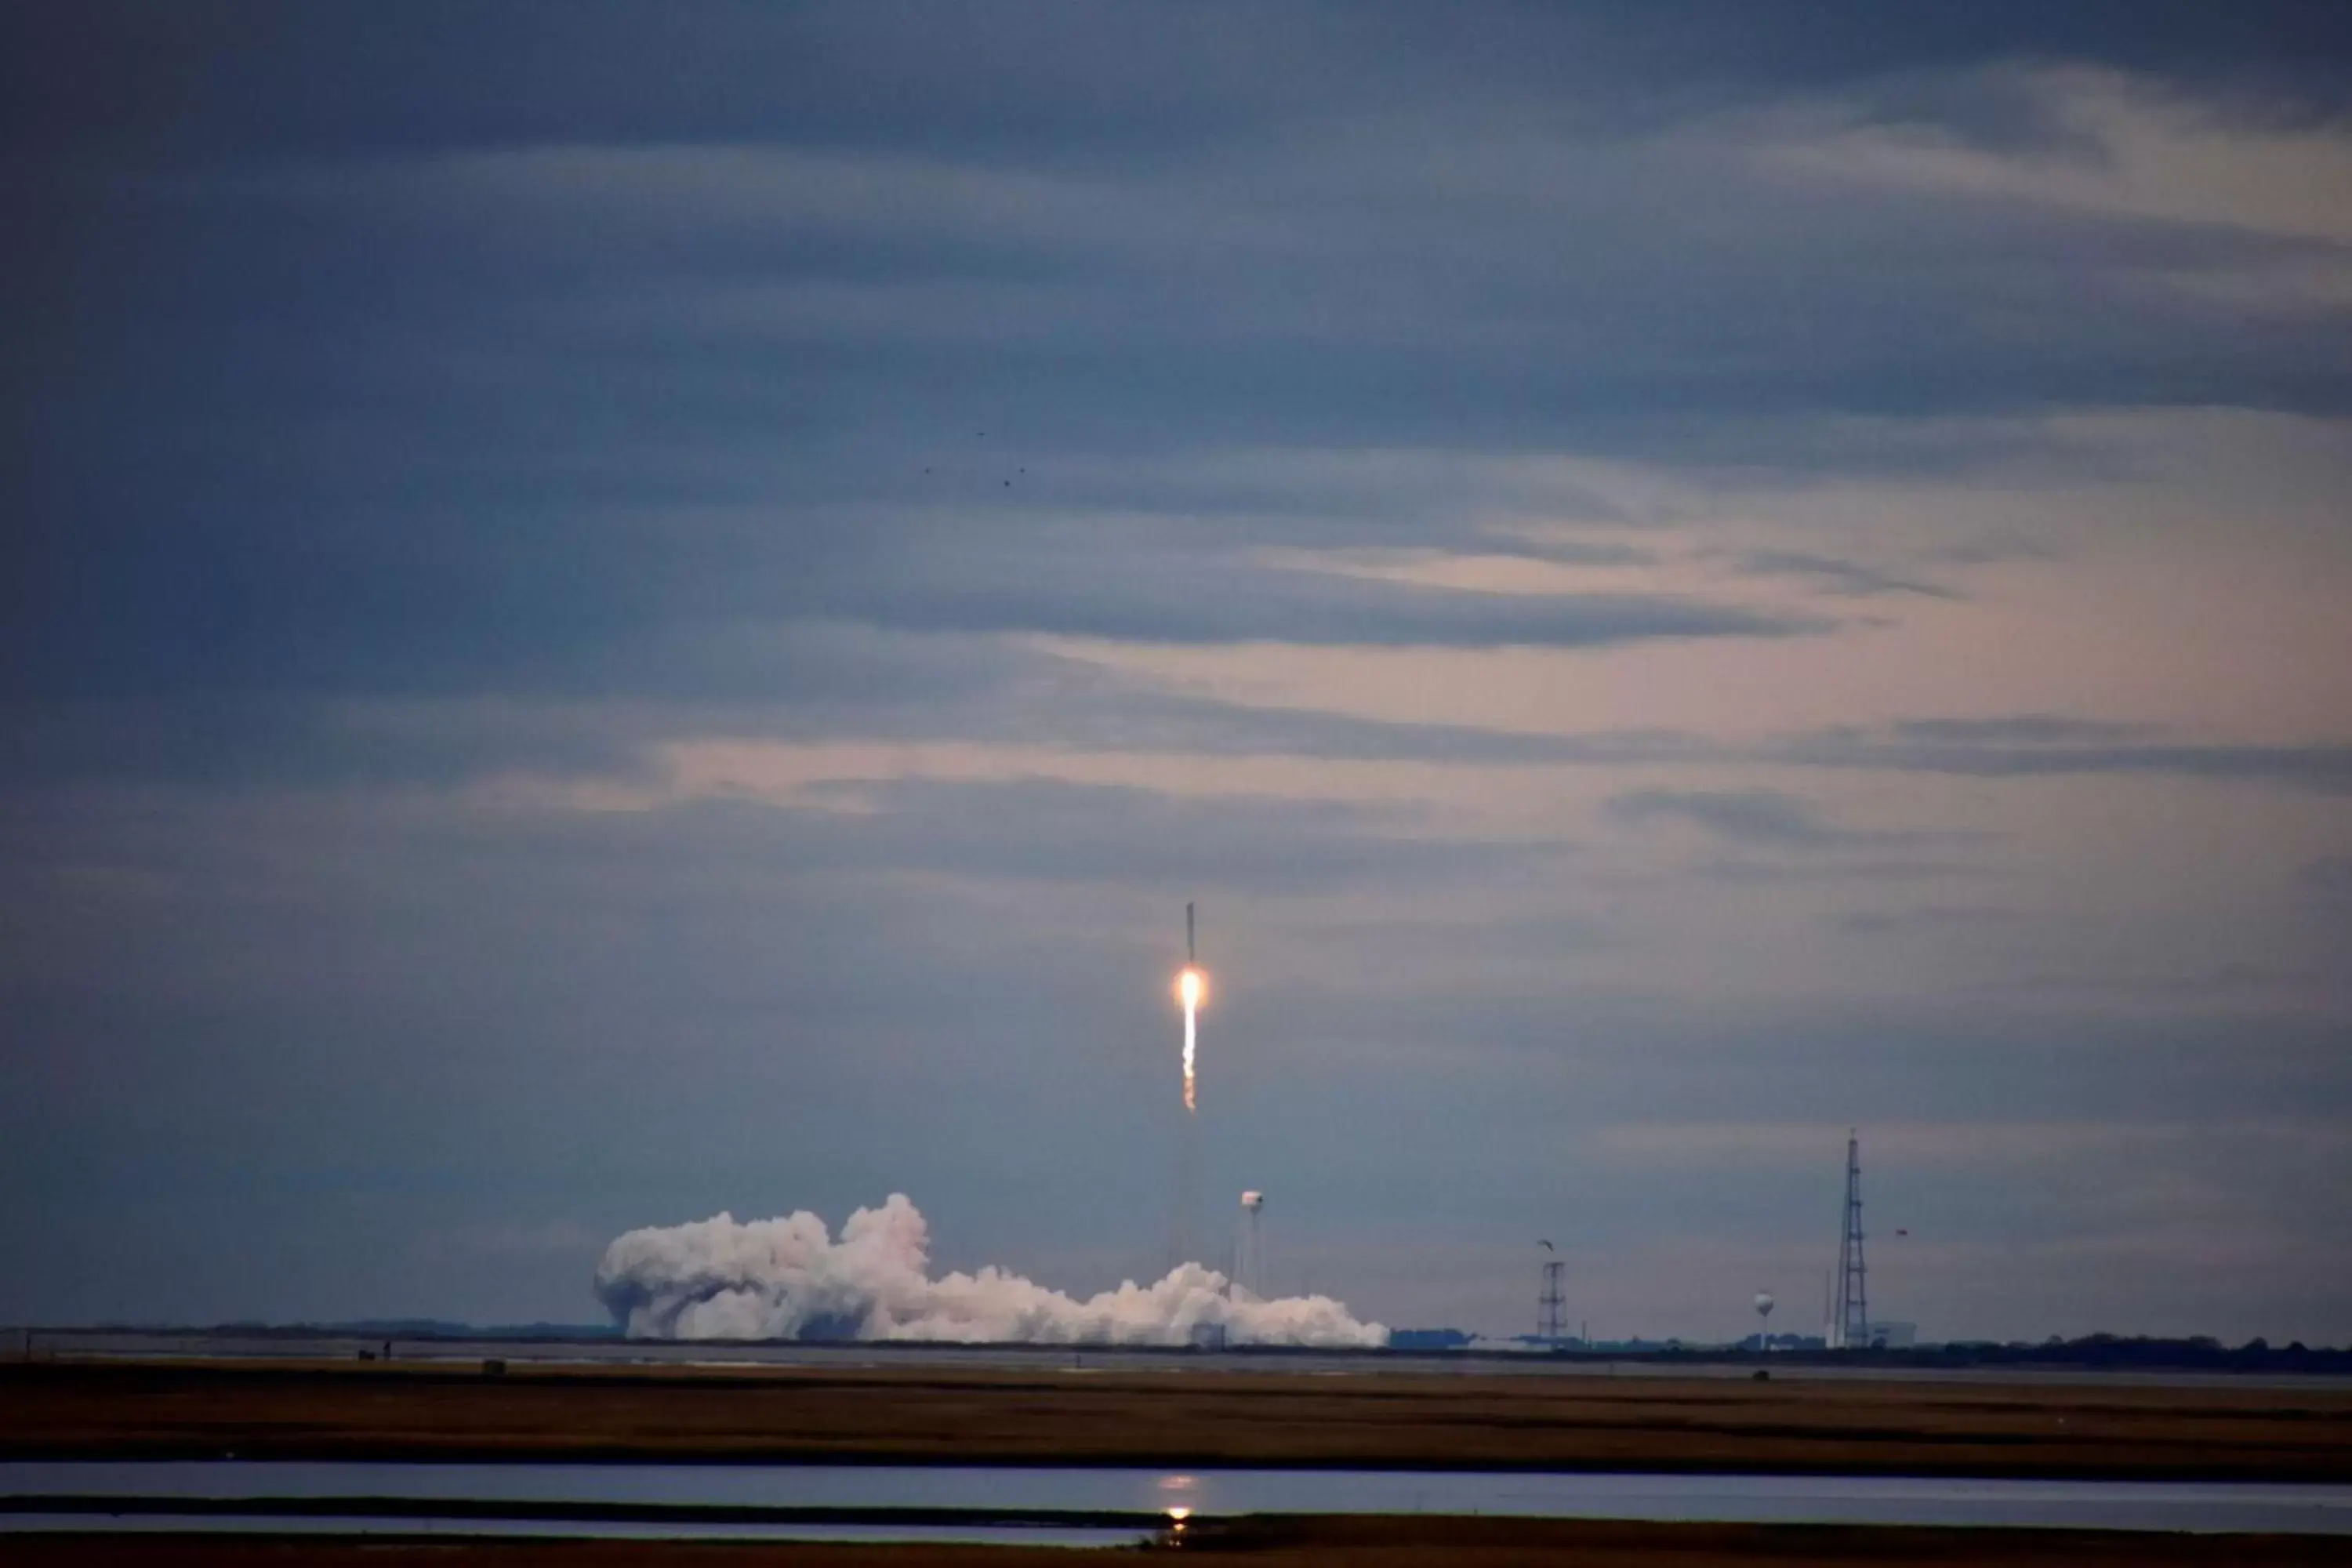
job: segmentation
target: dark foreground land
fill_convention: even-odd
[[[1325,1375],[1168,1372],[1042,1373],[933,1367],[756,1370],[519,1367],[499,1376],[471,1368],[375,1363],[32,1363],[0,1367],[0,1458],[269,1458],[1324,1466],[2352,1482],[2352,1388],[2304,1388],[1576,1377],[1444,1377],[1381,1372]]]
[[[1254,1568],[1415,1568],[1438,1563],[1484,1568],[1534,1562],[1581,1568],[1714,1568],[1733,1564],[1895,1564],[1946,1568],[2056,1568],[2062,1564],[2242,1565],[2246,1568],[2343,1563],[2342,1541],[2262,1536],[2129,1536],[2100,1532],[1508,1521],[1396,1517],[1311,1520],[1261,1518],[1186,1542],[1175,1556],[1227,1560]],[[16,1537],[7,1540],[8,1560],[29,1568],[85,1568],[95,1560],[129,1568],[1055,1568],[1171,1555],[1165,1546],[1087,1554],[1060,1549],[939,1545],[742,1545],[660,1542],[366,1542],[179,1536],[103,1538],[97,1554],[89,1537]]]

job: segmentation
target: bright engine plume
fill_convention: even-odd
[[[1207,994],[1207,973],[1198,965],[1195,932],[1194,904],[1186,905],[1187,962],[1176,979],[1175,994],[1184,1011],[1185,1026],[1182,1058],[1184,1105],[1189,1114],[1196,1110],[1196,1074],[1197,1014]]]

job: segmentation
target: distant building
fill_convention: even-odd
[[[1467,1348],[1475,1337],[1467,1331],[1450,1328],[1401,1329],[1391,1331],[1389,1344],[1391,1349],[1414,1351],[1443,1351]]]
[[[1226,1348],[1227,1333],[1225,1325],[1219,1323],[1196,1323],[1192,1327],[1189,1342],[1192,1348],[1207,1351],[1222,1351]]]
[[[1910,1322],[1874,1321],[1869,1324],[1870,1343],[1873,1348],[1901,1349],[1912,1348],[1917,1342],[1917,1324]]]

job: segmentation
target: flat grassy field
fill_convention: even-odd
[[[2352,1482],[2352,1388],[2168,1387],[2149,1385],[1439,1375],[1374,1372],[1332,1375],[1173,1372],[1041,1373],[957,1368],[590,1369],[519,1365],[501,1377],[428,1363],[26,1363],[0,1367],[0,1457],[792,1461],[1515,1468]]]
[[[205,1537],[9,1538],[6,1560],[24,1568],[87,1568],[96,1561],[125,1568],[1078,1568],[1154,1558],[1224,1560],[1254,1568],[1421,1568],[1440,1563],[1482,1568],[1536,1563],[1581,1568],[1751,1568],[1757,1564],[1912,1565],[1916,1568],[2112,1568],[2145,1564],[2157,1568],[2262,1568],[2344,1563],[2342,1540],[2253,1536],[2156,1536],[2065,1531],[1497,1521],[1402,1517],[1328,1520],[1254,1519],[1220,1536],[1189,1540],[1183,1547],[1083,1552],[1047,1548],[815,1544],[764,1545],[657,1542],[369,1542]]]

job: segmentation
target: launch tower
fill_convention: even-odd
[[[1827,1334],[1829,1348],[1866,1348],[1871,1344],[1866,1293],[1866,1271],[1857,1135],[1851,1131],[1847,1154],[1843,1227],[1835,1289],[1836,1298]]]

